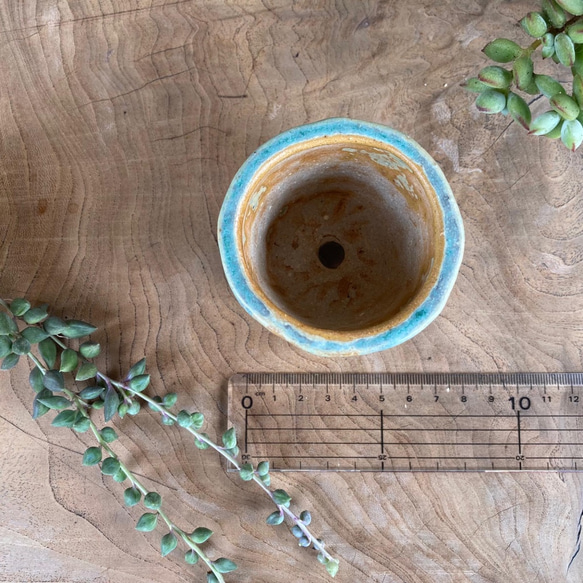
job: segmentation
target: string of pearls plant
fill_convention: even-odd
[[[475,102],[478,110],[487,114],[501,113],[510,116],[531,134],[552,139],[560,139],[567,148],[574,152],[583,142],[583,0],[542,0],[541,10],[530,12],[521,21],[521,26],[527,34],[535,39],[529,46],[523,48],[511,39],[499,38],[489,43],[482,51],[496,63],[509,64],[512,68],[505,68],[497,65],[487,66],[480,71],[477,77],[467,80],[464,87],[479,94]],[[540,47],[543,60],[550,58],[556,63],[570,72],[572,76],[566,87],[551,76],[534,73],[533,55]],[[533,119],[529,105],[516,91],[529,95],[548,98],[550,109]]]
[[[67,342],[88,336],[96,330],[94,326],[78,320],[64,320],[48,314],[47,304],[34,308],[24,299],[0,300],[0,346],[1,370],[9,370],[16,366],[22,357],[26,357],[34,364],[28,380],[35,394],[32,414],[35,419],[51,411],[57,411],[52,426],[70,428],[79,433],[91,431],[98,444],[88,448],[83,454],[83,466],[100,466],[101,472],[119,483],[130,483],[124,493],[125,504],[130,507],[142,503],[147,511],[138,520],[136,530],[144,532],[153,531],[161,522],[168,531],[161,537],[160,550],[163,557],[174,551],[180,540],[187,549],[184,558],[187,564],[205,563],[207,583],[224,583],[223,575],[236,569],[237,565],[228,558],[211,559],[203,547],[213,534],[208,528],[199,527],[189,534],[181,528],[163,511],[161,494],[149,490],[117,455],[112,445],[119,436],[111,426],[98,427],[95,420],[97,410],[102,410],[105,424],[116,416],[137,415],[144,403],[161,415],[161,422],[166,425],[178,425],[190,434],[199,450],[212,449],[225,458],[237,469],[242,480],[254,482],[277,508],[265,521],[271,525],[280,525],[287,518],[300,546],[317,550],[317,559],[334,578],[340,564],[326,549],[323,541],[315,537],[308,528],[312,519],[310,513],[304,510],[298,516],[291,510],[291,496],[283,489],[272,490],[269,461],[262,461],[255,468],[251,463],[239,463],[239,451],[234,427],[222,434],[222,446],[214,442],[208,434],[200,431],[204,424],[203,413],[182,410],[175,414],[171,410],[178,400],[175,393],[151,397],[144,393],[150,383],[144,359],[133,365],[122,381],[117,381],[100,372],[92,361],[100,352],[100,345],[89,340],[81,343],[76,351]],[[72,374],[76,383],[86,383],[82,389],[71,387],[64,377]]]

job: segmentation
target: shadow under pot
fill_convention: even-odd
[[[310,353],[331,356],[365,354],[390,348],[407,340],[427,326],[441,311],[453,286],[462,259],[464,238],[462,221],[449,185],[434,160],[417,144],[399,132],[380,125],[341,118],[321,121],[284,132],[262,146],[245,162],[233,180],[222,207],[219,222],[219,246],[227,279],[239,303],[264,326]]]

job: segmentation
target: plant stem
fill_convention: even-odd
[[[74,404],[76,408],[83,416],[89,420],[89,424],[91,431],[102,448],[113,458],[117,460],[124,473],[134,486],[145,496],[149,491],[118,456],[107,442],[103,438],[100,433],[98,428],[90,417],[86,409],[86,403],[75,393],[64,387],[63,392]],[[177,533],[181,538],[199,557],[216,577],[220,583],[224,583],[224,579],[222,575],[214,566],[211,560],[198,545],[194,543],[187,534],[174,523],[170,519],[160,507],[156,512],[164,520],[171,532]],[[47,370],[35,355],[30,352],[27,355],[44,376]]]
[[[321,553],[330,561],[337,561],[328,553],[323,544],[319,542],[317,538],[313,536],[301,519],[291,510],[286,506],[276,503],[273,494],[269,488],[263,483],[258,475],[254,471],[253,480],[269,497],[278,510],[288,516],[302,531],[317,551]],[[98,377],[102,379],[106,384],[115,386],[122,391],[127,391],[136,397],[138,397],[145,401],[160,414],[165,415],[177,423],[177,417],[162,406],[153,399],[143,393],[132,390],[128,384],[116,381],[98,372]],[[204,435],[200,433],[191,427],[184,427],[189,432],[198,440],[205,443],[226,459],[235,467],[237,471],[241,471],[241,466],[233,456],[223,448]]]

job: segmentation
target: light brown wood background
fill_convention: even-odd
[[[98,364],[115,374],[146,354],[153,378],[153,393],[178,392],[182,406],[207,412],[211,435],[225,429],[226,379],[235,371],[581,371],[583,352],[583,174],[581,153],[571,154],[558,144],[529,137],[508,119],[478,115],[460,84],[487,62],[479,50],[496,35],[522,37],[516,21],[539,4],[535,1],[229,0],[3,0],[0,6],[0,292],[3,297],[22,296],[50,303],[56,314],[88,320],[101,328],[95,336],[105,348]],[[216,223],[223,196],[238,167],[261,143],[287,128],[331,116],[347,116],[384,123],[411,135],[440,162],[459,201],[468,242],[459,278],[444,313],[414,340],[390,351],[362,358],[322,359],[311,357],[264,330],[241,310],[224,280],[216,240]],[[583,480],[575,475],[288,475],[273,478],[314,514],[313,525],[343,562],[337,581],[389,583],[580,582],[583,576],[583,552],[566,568],[575,550],[583,496]],[[0,581],[159,582],[202,581],[203,568],[184,565],[180,553],[159,557],[159,533],[142,534],[133,529],[140,510],[123,507],[121,486],[80,462],[90,437],[51,427],[49,416],[33,422],[26,364],[0,376]],[[288,531],[263,524],[272,507],[251,485],[225,475],[213,453],[198,451],[179,429],[162,427],[154,413],[148,412],[116,422],[121,456],[164,495],[170,511],[186,529],[204,524],[216,531],[212,555],[233,557],[241,567],[228,581],[285,583],[329,580],[311,552],[298,548]]]

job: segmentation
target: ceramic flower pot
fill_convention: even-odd
[[[227,279],[237,300],[259,323],[310,353],[329,356],[364,354],[387,349],[403,342],[424,329],[442,310],[457,276],[463,253],[464,233],[460,214],[448,183],[433,159],[415,142],[395,130],[375,124],[338,117],[295,128],[274,137],[249,157],[232,181],[221,210],[218,229],[220,251]]]

